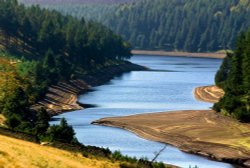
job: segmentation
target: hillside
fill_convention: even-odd
[[[50,86],[55,85],[61,82],[78,79],[91,72],[100,71],[104,68],[114,65],[121,65],[125,59],[130,58],[130,46],[119,36],[100,24],[92,22],[86,22],[83,20],[78,20],[70,16],[64,16],[58,12],[42,9],[38,6],[26,7],[20,4],[15,0],[1,0],[0,3],[0,94],[0,114],[4,116],[6,126],[13,130],[34,134],[41,137],[49,132],[49,117],[44,108],[40,108],[35,111],[28,108],[44,98]],[[74,140],[74,131],[70,127],[70,135],[58,139],[65,139],[65,137],[72,137],[69,141]],[[70,103],[74,101],[73,98],[64,103]],[[51,140],[51,136],[46,136]],[[65,120],[66,128],[68,128]]]
[[[246,31],[250,25],[250,21],[248,18],[250,15],[250,0],[224,0],[220,1],[214,0],[158,0],[139,0],[132,3],[106,5],[108,4],[82,4],[80,5],[76,2],[69,4],[48,4],[43,3],[43,6],[50,9],[55,9],[65,14],[69,14],[79,18],[83,17],[87,19],[95,20],[104,24],[123,37],[131,43],[134,49],[138,49],[157,50],[161,49],[170,51],[177,50],[197,52],[215,51],[223,49],[230,49],[234,48],[235,40],[239,32]],[[66,3],[68,1],[62,1]]]
[[[109,18],[107,25],[127,40],[129,40],[135,48],[144,49],[160,49],[171,50],[200,51],[215,51],[217,50],[233,48],[235,39],[238,33],[247,29],[250,25],[250,21],[247,16],[250,16],[250,0],[224,0],[220,1],[214,0],[182,0],[178,1],[174,0],[157,0],[153,1],[147,0],[143,0],[133,4],[123,5],[117,10],[115,15]]]
[[[113,168],[120,167],[118,162],[113,162],[104,159],[90,158],[83,157],[82,154],[73,152],[66,151],[59,149],[47,146],[41,146],[41,145],[13,138],[1,135],[0,136],[0,166],[9,167],[17,167],[22,168],[33,167],[31,168],[40,167],[67,168],[72,167],[76,168],[77,167],[81,167],[84,165],[85,168],[101,168],[99,167]]]

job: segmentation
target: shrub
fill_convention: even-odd
[[[21,120],[19,116],[17,115],[12,115],[8,117],[7,116],[5,123],[10,129],[15,129],[21,122]]]
[[[75,137],[75,133],[72,127],[73,126],[69,126],[65,118],[62,118],[60,124],[61,125],[54,125],[49,127],[46,133],[46,137],[43,137],[46,139],[50,141],[60,141],[70,143],[76,143],[78,142],[76,138]]]

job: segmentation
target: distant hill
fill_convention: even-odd
[[[39,2],[44,7],[57,10],[64,14],[71,15],[79,18],[83,17],[88,20],[94,20],[102,23],[110,28],[118,34],[123,36],[125,40],[129,41],[135,49],[161,50],[174,51],[172,50],[199,52],[216,51],[226,49],[234,49],[235,40],[239,32],[246,31],[250,25],[250,0],[169,0],[121,0],[117,1],[113,0],[74,0],[59,0],[53,1],[45,0],[46,1],[38,0],[21,0],[27,2]]]
[[[250,25],[250,0],[169,0],[142,0],[135,3],[122,5],[116,10],[115,14],[108,18],[106,25],[111,28],[117,33],[121,35],[132,44],[134,48],[143,49],[147,49],[180,50],[197,52],[198,51],[215,51],[223,49],[230,49],[234,48],[235,40],[239,32],[246,31]]]

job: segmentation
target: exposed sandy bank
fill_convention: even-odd
[[[31,107],[31,108],[36,110],[42,107],[43,107],[48,111],[51,116],[56,115],[64,112],[82,109],[84,105],[80,105],[78,101],[78,95],[90,89],[94,86],[97,86],[105,83],[112,79],[112,78],[125,72],[127,72],[135,70],[139,71],[140,70],[147,70],[145,67],[128,62],[124,62],[124,64],[117,65],[113,65],[102,69],[98,71],[86,75],[80,79],[67,81],[68,82],[60,82],[56,85],[51,86],[48,90],[48,91],[43,100],[40,101],[36,104]]]
[[[215,103],[219,101],[224,95],[224,91],[220,88],[218,86],[212,85],[214,86],[204,86],[195,88],[194,93],[196,99],[202,101],[213,103]]]
[[[33,105],[31,108],[36,110],[42,107],[46,109],[49,113],[50,115],[54,115],[59,114],[63,112],[82,109],[83,107],[78,104],[77,102],[79,93],[90,88],[90,86],[86,84],[83,80],[70,80],[72,81],[64,82],[60,82],[56,85],[49,87],[48,91],[44,98],[45,99],[40,100],[37,104]]]
[[[176,52],[172,51],[174,52],[160,51],[156,51],[140,50],[132,50],[132,54],[137,55],[151,55],[168,56],[177,56],[192,57],[209,58],[217,58],[221,59],[225,58],[226,54],[224,53],[215,53],[217,52],[211,53],[198,53],[182,52]]]
[[[183,111],[144,114],[123,117],[109,118],[105,118],[92,122],[95,124],[123,128],[131,131],[144,138],[173,145],[186,152],[202,155],[210,158],[225,162],[247,166],[250,161],[250,124],[244,124],[230,118],[222,116],[214,111],[208,110],[189,110]]]

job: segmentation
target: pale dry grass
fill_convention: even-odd
[[[37,144],[16,139],[0,135],[0,168],[28,168],[26,167],[33,168],[39,167],[54,168],[110,168],[114,168],[119,167],[119,163],[113,163],[107,160],[99,160],[95,158],[87,158],[83,157],[80,153],[75,153],[54,148],[46,146],[42,146]]]
[[[5,118],[1,113],[0,116],[0,126],[4,126]]]

